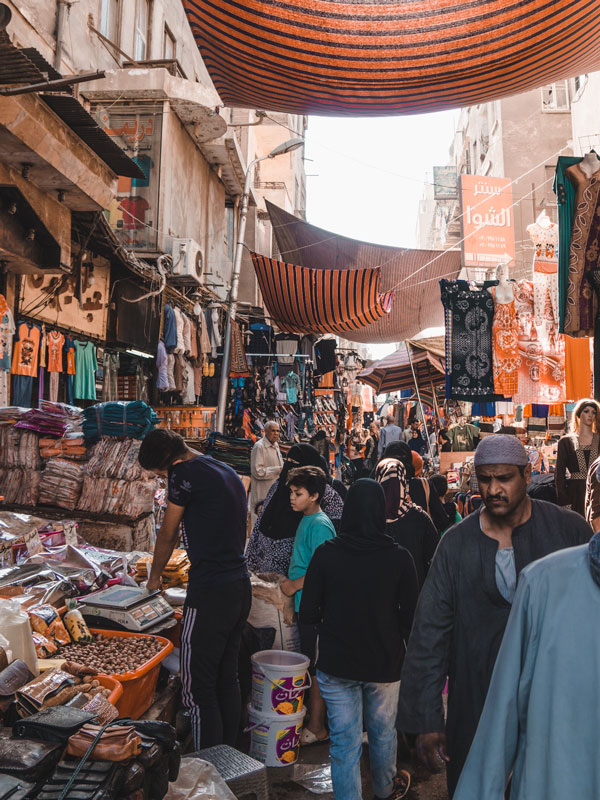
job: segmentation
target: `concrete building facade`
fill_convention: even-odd
[[[533,246],[526,229],[543,211],[556,222],[556,201],[552,188],[557,156],[572,154],[572,100],[577,95],[576,81],[563,81],[540,89],[488,103],[462,109],[459,114],[454,139],[450,144],[448,165],[455,168],[458,176],[465,174],[507,178],[511,180],[515,245],[515,260],[511,267],[511,276],[518,279],[532,274]],[[462,234],[460,198],[434,199],[433,177],[427,176],[418,216],[418,246],[445,249],[460,246]]]

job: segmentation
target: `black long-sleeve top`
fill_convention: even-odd
[[[385,537],[381,537],[383,546],[376,548],[355,547],[341,536],[322,544],[311,559],[305,579],[299,614],[299,622],[318,625],[319,637],[318,669],[334,677],[365,682],[389,683],[399,680],[407,640],[411,627],[418,594],[418,582],[413,560],[409,552]]]
[[[406,514],[395,521],[386,523],[386,531],[398,545],[407,549],[412,556],[417,573],[419,588],[423,585],[432,560],[440,540],[440,536],[428,514],[418,506],[414,506]]]
[[[450,760],[447,769],[449,790],[452,795],[477,728],[497,655],[511,608],[496,586],[495,564],[498,542],[481,531],[479,513],[473,513],[446,533],[441,540],[420,595],[402,674],[398,721],[402,730],[412,733],[447,732]],[[592,530],[578,514],[541,500],[532,500],[531,518],[513,530],[512,538],[517,575],[531,562],[560,549],[585,543],[591,538]],[[449,679],[448,713],[445,728],[442,694],[447,675]]]

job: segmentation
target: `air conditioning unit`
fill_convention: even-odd
[[[200,285],[203,281],[203,255],[199,244],[194,239],[174,238],[172,244],[172,257],[173,261],[172,278],[174,282],[190,285]]]

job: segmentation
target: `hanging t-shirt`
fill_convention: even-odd
[[[63,372],[63,348],[65,341],[64,335],[57,331],[49,331],[47,335],[48,363],[48,372]]]
[[[31,377],[36,377],[38,365],[41,331],[38,326],[24,322],[20,322],[18,328],[18,340],[15,344],[11,370],[12,374]]]
[[[287,402],[292,404],[297,402],[298,396],[298,390],[300,386],[300,379],[298,375],[291,371],[281,381],[281,386],[285,389]]]
[[[322,339],[315,344],[316,368],[316,373],[321,374],[326,374],[336,369],[336,339]]]
[[[96,350],[93,342],[84,342],[76,340],[73,342],[75,353],[75,364],[74,397],[78,399],[96,400],[95,372],[97,371],[97,365]]]
[[[12,338],[15,332],[15,327],[12,313],[3,295],[0,295],[0,370],[7,372],[11,370],[12,354]]]
[[[146,227],[145,218],[146,212],[150,209],[150,205],[145,198],[137,196],[124,198],[121,202],[120,207],[123,211],[123,227],[126,229],[138,229]]]
[[[469,424],[455,426],[449,429],[446,434],[451,443],[453,452],[460,452],[471,451],[475,449],[475,445],[479,437],[480,431],[476,426]]]
[[[67,364],[67,371],[66,369],[68,375],[75,375],[76,373],[75,355],[74,342],[70,336],[65,339],[65,345]]]

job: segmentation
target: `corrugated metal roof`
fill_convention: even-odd
[[[71,129],[78,136],[119,176],[142,179],[146,178],[145,172],[98,126],[95,120],[85,109],[77,99],[70,95],[44,93],[39,96]]]
[[[42,79],[53,80],[59,80],[64,76],[59,72],[43,57],[41,53],[34,48],[21,48],[21,53],[25,55],[39,70],[42,76]],[[62,87],[60,91],[64,93],[68,92],[72,94],[73,90],[72,87]]]
[[[266,201],[281,259],[304,267],[338,269],[352,269],[381,266],[381,292],[395,291],[395,300],[390,313],[378,321],[354,332],[351,337],[352,341],[370,343],[397,342],[412,338],[424,329],[444,326],[444,312],[440,299],[439,278],[456,279],[461,267],[461,253],[457,251],[431,251],[388,247],[343,237],[309,224],[267,201]]]
[[[21,84],[38,83],[44,80],[44,75],[27,51],[18,48],[13,45],[7,32],[0,30],[0,84]]]

